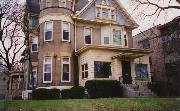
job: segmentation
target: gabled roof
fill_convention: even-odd
[[[139,26],[127,11],[119,1],[120,0],[114,0],[115,3],[116,1],[117,6],[118,4],[119,10],[122,14],[127,20],[130,25],[133,26],[138,27]],[[95,1],[96,0],[92,0],[90,1],[79,11],[75,14],[75,18],[76,16],[78,18],[81,14],[82,16],[83,12],[85,12]]]
[[[89,1],[87,0],[79,0],[75,5],[75,11],[80,11],[85,5],[89,3]]]

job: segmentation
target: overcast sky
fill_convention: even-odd
[[[180,10],[174,10],[176,9],[168,10],[166,12],[162,12],[160,16],[159,15],[158,20],[155,16],[155,18],[151,18],[149,17],[145,19],[143,19],[143,20],[139,18],[140,17],[135,14],[137,13],[133,13],[133,6],[130,1],[131,0],[120,0],[120,1],[126,9],[134,19],[139,25],[139,28],[138,28],[134,30],[133,31],[133,35],[135,35],[139,33],[140,31],[144,31],[156,25],[163,24],[168,22],[175,18],[175,17],[180,16]],[[165,6],[169,5],[168,0],[164,0],[168,3],[164,3],[164,1],[161,5],[160,3],[161,6]],[[177,2],[174,1],[176,0],[172,0],[171,5],[177,5]],[[156,9],[152,9],[154,8],[152,7],[152,8],[148,10],[149,12]],[[152,0],[150,0],[152,1],[154,1]],[[157,0],[154,0],[155,1]]]

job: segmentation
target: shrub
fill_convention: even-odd
[[[84,87],[80,86],[75,86],[70,89],[65,89],[61,91],[62,98],[65,99],[80,99],[84,98],[84,89],[85,91]]]
[[[85,85],[85,89],[86,87],[89,94],[90,98],[104,98],[117,97],[121,97],[123,93],[123,89],[119,82],[115,80],[90,80],[86,82]]]
[[[70,89],[65,89],[61,91],[61,95],[62,99],[70,99],[71,93],[70,94]]]
[[[60,97],[60,90],[58,89],[37,89],[33,91],[32,94],[32,99],[41,100],[46,100],[59,99]]]
[[[162,97],[173,97],[178,96],[178,84],[171,82],[161,81],[157,81],[159,82],[155,82],[148,85],[151,90],[157,94],[157,96]]]

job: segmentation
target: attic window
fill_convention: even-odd
[[[109,18],[109,10],[104,8],[102,10],[102,18],[107,19]]]
[[[100,5],[96,5],[96,17],[100,19],[100,18],[103,19],[115,20],[116,18],[115,9],[112,7],[107,7],[106,5],[106,7],[102,5],[103,6]]]
[[[66,7],[66,0],[59,0],[59,7]]]

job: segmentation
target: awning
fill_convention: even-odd
[[[145,53],[141,52],[142,53],[138,52],[140,53],[120,53],[112,57],[112,59],[118,58],[121,59],[134,59],[142,57],[147,55],[149,54]]]

